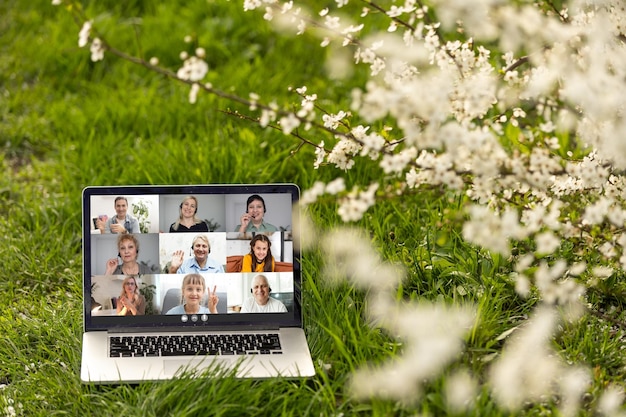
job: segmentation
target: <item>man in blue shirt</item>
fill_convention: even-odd
[[[184,257],[184,251],[181,250],[175,251],[169,267],[169,273],[189,274],[190,273],[223,273],[224,271],[223,265],[216,261],[208,257],[210,250],[210,244],[207,235],[197,235],[192,242],[192,248],[194,256],[183,261]]]

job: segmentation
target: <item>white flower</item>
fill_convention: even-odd
[[[462,411],[471,409],[474,402],[474,399],[478,391],[478,385],[476,380],[464,369],[453,374],[446,379],[445,396],[447,406],[455,413],[461,413]]]
[[[244,11],[248,11],[253,10],[262,6],[263,4],[264,3],[260,0],[244,0]]]
[[[550,254],[559,248],[561,241],[554,233],[550,231],[546,231],[535,236],[535,240],[537,247],[536,252],[540,254]]]
[[[91,61],[96,62],[102,60],[104,57],[104,49],[101,40],[98,38],[94,38],[90,47],[91,57]]]
[[[321,275],[332,284],[339,283],[346,280],[359,284],[362,288],[380,287],[389,288],[394,285],[384,278],[376,275],[375,271],[382,262],[378,254],[364,237],[362,231],[343,227],[331,231],[324,236],[321,247],[326,254],[325,273]]]
[[[363,214],[368,208],[363,202],[352,195],[344,198],[340,201],[340,205],[337,212],[340,216],[344,222],[356,221],[360,220]]]
[[[273,110],[263,109],[261,112],[261,116],[259,120],[259,123],[261,127],[265,127],[269,125],[269,123],[275,121],[277,116],[276,112]]]
[[[260,96],[256,93],[251,92],[250,94],[249,92],[249,97],[250,103],[249,108],[252,112],[253,111],[257,110],[257,107]]]
[[[326,114],[322,116],[322,119],[324,123],[324,126],[329,129],[337,129],[338,126],[342,119],[343,119],[347,116],[347,112],[341,111],[339,113],[335,115],[331,114]]]
[[[361,147],[358,143],[351,139],[343,137],[333,148],[327,159],[329,163],[335,164],[338,168],[346,170],[351,169],[354,164],[354,159],[351,158],[360,151]]]
[[[408,165],[410,163],[415,160],[417,154],[417,150],[415,147],[411,147],[394,154],[385,154],[380,164],[381,167],[386,174],[395,173],[399,173],[403,171]]]
[[[402,7],[398,7],[394,5],[392,5],[388,11],[385,13],[390,17],[397,17],[401,16],[404,12],[404,8]]]
[[[587,266],[585,262],[584,261],[582,262],[578,262],[571,266],[569,270],[569,274],[573,276],[578,276],[580,275],[586,270]]]
[[[602,393],[598,403],[598,410],[602,415],[607,416],[618,415],[625,398],[624,392],[622,388],[616,385],[611,385]]]
[[[323,195],[325,190],[325,184],[320,181],[316,181],[311,188],[304,191],[302,195],[300,200],[300,204],[304,206],[312,204],[316,202],[319,196]]]
[[[293,114],[291,113],[286,116],[282,117],[279,122],[282,128],[284,134],[289,134],[300,125],[300,120]]]
[[[592,273],[594,276],[602,279],[607,278],[612,275],[614,271],[613,268],[606,266],[596,266],[592,268]]]
[[[463,226],[463,234],[464,238],[495,252],[508,255],[510,250],[509,245],[509,239],[514,238],[518,239],[524,237],[526,233],[519,222],[516,210],[508,210],[500,216],[492,211],[487,207],[479,205],[474,205],[469,209],[471,218]]]
[[[610,242],[604,242],[598,249],[600,253],[604,256],[608,258],[612,258],[616,256],[617,252],[614,245]]]
[[[326,155],[326,152],[324,148],[324,141],[321,141],[319,145],[315,148],[315,151],[316,159],[314,163],[314,169],[318,169],[323,162]]]
[[[153,66],[157,66],[159,63],[159,59],[156,57],[151,57],[149,61],[149,64]]]
[[[311,95],[307,95],[302,99],[301,104],[301,108],[296,115],[301,118],[305,118],[314,111],[315,107],[315,102],[317,98],[316,93]]]
[[[325,16],[324,23],[327,28],[333,30],[338,30],[340,27],[340,18],[335,16]]]
[[[208,64],[201,59],[195,56],[192,56],[184,61],[183,66],[177,72],[177,77],[183,80],[195,81],[199,81],[204,78],[208,71]]]
[[[412,188],[420,186],[424,181],[424,179],[421,171],[418,171],[414,168],[412,168],[407,172],[406,177],[406,182],[408,186]]]
[[[325,192],[332,195],[337,194],[344,191],[345,189],[345,182],[343,178],[339,177],[334,180],[330,182],[326,185]]]
[[[581,367],[573,367],[573,368],[565,370],[559,378],[559,387],[562,394],[561,407],[561,412],[564,417],[573,417],[579,415],[578,413],[583,396],[591,384],[591,379],[589,370]]]
[[[373,183],[366,190],[360,191],[355,187],[348,195],[341,199],[339,208],[338,209],[338,213],[344,222],[356,221],[361,219],[363,215],[375,202],[375,193],[378,188],[378,183]]]
[[[523,297],[527,297],[530,294],[531,286],[530,280],[523,274],[515,274],[515,289],[516,293]]]
[[[195,104],[197,100],[197,95],[200,89],[200,87],[198,83],[195,83],[191,85],[191,86],[189,94],[189,101],[191,104]]]
[[[79,33],[79,35],[78,46],[82,48],[82,47],[86,46],[89,40],[90,33],[92,25],[92,21],[85,21]]]
[[[525,401],[537,400],[553,392],[553,383],[558,375],[562,365],[559,361],[558,357],[552,350],[550,342],[554,330],[557,324],[557,316],[554,310],[546,308],[539,308],[524,327],[516,331],[515,336],[506,343],[502,355],[494,364],[490,373],[490,386],[495,399],[500,405],[511,410],[518,410]]]
[[[439,374],[448,364],[456,359],[463,347],[463,335],[469,331],[475,319],[475,312],[467,308],[423,303],[413,305],[399,305],[387,307],[385,317],[380,317],[377,323],[387,329],[392,334],[399,335],[404,342],[403,354],[397,358],[375,367],[367,367],[356,371],[352,376],[350,383],[350,391],[358,398],[367,399],[373,396],[408,402],[413,401],[420,392],[420,385]],[[450,394],[454,396],[454,400],[464,401],[473,388],[461,381]],[[374,308],[385,304],[385,300],[379,297],[369,301]]]
[[[372,159],[377,159],[380,152],[383,148],[386,143],[385,139],[378,133],[371,133],[373,134],[365,135],[361,136],[360,139],[363,145],[361,152],[362,156],[368,155]],[[355,130],[353,128],[353,133]]]

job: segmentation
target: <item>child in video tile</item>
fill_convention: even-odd
[[[244,255],[242,262],[242,268],[241,272],[273,272],[275,267],[275,262],[271,252],[271,243],[268,237],[262,234],[256,234],[252,239],[250,243],[251,250],[249,254]]]
[[[182,292],[183,304],[175,307],[166,312],[167,315],[198,314],[217,314],[217,306],[219,299],[216,294],[216,286],[214,286],[213,292],[209,291],[208,304],[208,308],[202,305],[201,302],[206,290],[206,284],[203,276],[199,274],[189,274],[184,277],[182,285]]]
[[[287,312],[285,305],[280,301],[271,297],[270,296],[271,289],[267,279],[264,275],[257,275],[252,279],[251,291],[254,296],[249,298],[243,303],[240,313],[272,313]]]
[[[117,315],[121,316],[138,315],[145,315],[146,301],[143,295],[139,291],[135,276],[128,276],[124,278],[122,285],[122,291],[117,300]]]

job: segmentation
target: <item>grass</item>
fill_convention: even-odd
[[[0,90],[0,151],[2,155],[0,185],[0,257],[3,261],[0,294],[0,414],[38,415],[142,415],[147,416],[240,415],[447,415],[442,392],[446,375],[428,383],[423,398],[410,405],[375,399],[361,403],[350,399],[345,386],[352,372],[366,363],[379,363],[400,353],[402,346],[378,328],[370,327],[364,318],[364,294],[346,284],[332,288],[322,281],[323,255],[315,251],[305,254],[303,279],[306,329],[318,374],[309,380],[282,380],[256,381],[206,378],[134,385],[84,386],[79,379],[82,320],[81,314],[80,191],[85,185],[289,181],[306,188],[315,181],[332,179],[332,167],[312,170],[313,152],[277,132],[265,131],[219,111],[231,108],[232,103],[202,94],[197,105],[187,104],[187,88],[107,55],[103,63],[90,63],[88,52],[77,47],[78,28],[68,13],[44,0],[25,2],[10,0],[0,4]],[[210,79],[217,87],[246,96],[249,91],[288,102],[297,99],[287,93],[286,82],[335,93],[337,102],[344,101],[350,86],[323,82],[322,52],[301,40],[273,34],[256,13],[243,13],[239,2],[196,1],[180,2],[134,1],[83,2],[111,40],[147,57],[155,55],[172,69],[179,65],[178,51],[188,47],[181,38],[193,33],[210,56]],[[487,369],[489,359],[504,345],[498,336],[526,319],[537,300],[518,297],[508,276],[508,262],[464,244],[442,213],[457,209],[460,200],[426,192],[383,203],[372,209],[359,225],[366,229],[384,259],[404,266],[408,275],[397,293],[399,300],[476,304],[481,319],[467,336],[467,347],[459,362],[481,377]],[[590,410],[608,381],[624,381],[623,330],[601,317],[589,316],[565,327],[554,345],[564,359],[589,365],[595,376],[586,409]],[[467,415],[544,415],[557,409],[554,402],[530,405],[520,414],[499,409],[484,389]],[[325,228],[339,223],[333,202],[313,206],[311,212],[316,223]],[[367,164],[348,174],[354,178],[377,178],[380,172]]]

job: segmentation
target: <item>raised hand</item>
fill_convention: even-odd
[[[245,232],[248,225],[252,218],[249,213],[244,213],[240,218],[240,224],[241,224],[239,232],[242,233],[244,233]]]
[[[175,273],[179,269],[183,262],[184,256],[184,251],[182,250],[178,250],[173,253],[172,259],[170,263],[169,272],[171,273]]]
[[[106,268],[105,275],[113,275],[114,272],[118,265],[118,262],[117,258],[112,258],[106,261]]]

